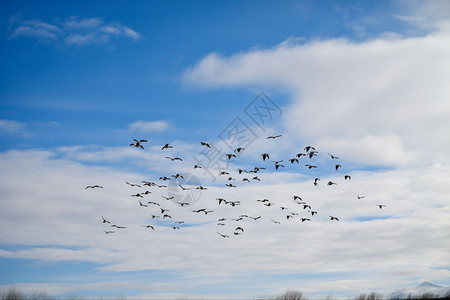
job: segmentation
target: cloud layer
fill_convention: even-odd
[[[450,125],[450,90],[449,86],[450,72],[445,66],[450,65],[450,30],[441,30],[422,37],[389,39],[379,38],[362,42],[354,42],[344,39],[316,40],[301,44],[293,43],[289,40],[272,49],[254,50],[225,57],[215,53],[208,54],[182,76],[186,84],[213,88],[224,87],[270,87],[276,90],[288,91],[292,102],[286,113],[285,127],[293,137],[326,147],[332,151],[349,154],[355,162],[360,163],[370,163],[387,166],[396,166],[433,160],[440,161],[447,158],[450,151],[450,141],[444,138]],[[431,159],[430,148],[433,154]]]

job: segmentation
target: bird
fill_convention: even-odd
[[[152,219],[156,218],[160,218],[160,216],[154,215],[153,214],[151,215]]]
[[[183,187],[180,183],[179,186],[182,190],[190,190],[190,188]]]
[[[307,146],[303,149],[307,152],[309,152],[310,149],[314,150],[316,149],[312,146]]]
[[[170,146],[168,143],[164,145],[161,149],[162,150],[172,148],[174,147]]]
[[[143,150],[144,148],[141,143],[145,142],[149,142],[147,140],[143,139],[139,140],[135,139],[132,139],[136,142],[134,143],[132,143],[128,146],[133,146],[142,148]]]
[[[317,168],[317,166],[308,164],[304,165],[310,169],[315,168]]]
[[[280,133],[279,135],[271,136],[266,137],[266,139],[274,139],[278,138],[282,136]]]
[[[201,142],[201,145],[205,146],[209,148],[211,148],[210,144],[206,142]]]
[[[164,214],[163,217],[163,219],[167,218],[171,218],[171,216],[167,214]]]
[[[276,224],[282,224],[280,222],[272,219],[270,220]]]
[[[262,153],[261,155],[264,162],[266,159],[270,159],[270,158],[268,153]]]
[[[344,180],[351,180],[351,176],[349,175],[344,175]]]
[[[311,219],[307,218],[301,218],[302,223],[303,222],[307,221],[311,221]]]
[[[317,214],[317,211],[310,211],[311,215],[314,216],[314,214]]]
[[[229,238],[229,236],[224,234],[219,233],[218,231],[217,233],[224,238]]]
[[[336,217],[330,215],[329,218],[330,216],[330,220],[334,220],[338,221],[340,220]]]
[[[194,169],[198,168],[202,168],[202,166],[198,165],[194,165]]]
[[[166,181],[171,179],[165,176],[164,177],[160,177],[159,180],[161,180]]]
[[[337,183],[330,181],[328,181],[327,185],[331,186],[332,185],[337,185]]]
[[[306,204],[304,206],[303,204],[303,209],[309,208],[310,210],[311,208],[311,206]]]
[[[184,205],[188,205],[191,203],[185,202],[177,202],[182,208]]]
[[[254,180],[262,181],[256,176],[255,176],[251,179]]]
[[[174,157],[174,158],[166,156],[165,158],[170,159],[172,161],[173,161],[177,160],[182,161],[182,159],[178,157]]]
[[[130,183],[128,182],[124,182],[127,184],[133,187],[135,186],[138,187],[142,187],[138,184]]]
[[[292,158],[288,160],[291,162],[292,165],[294,162],[300,163],[299,162],[298,158]]]
[[[139,200],[139,205],[143,207],[148,207],[148,205],[144,204]]]
[[[300,196],[296,195],[294,195],[293,198],[294,202],[295,200],[299,200],[302,201],[302,198]]]
[[[241,230],[239,231],[244,232],[244,229],[242,227],[238,227],[234,230],[236,231]]]
[[[196,189],[201,190],[206,190],[208,189],[202,186],[198,186],[197,188],[196,186]]]
[[[216,199],[219,203],[219,206],[222,202],[226,203],[226,200],[222,198],[216,198]]]
[[[338,159],[340,158],[329,153],[328,154],[330,155],[331,159]]]
[[[357,196],[357,199],[361,199],[365,198],[365,196]]]
[[[318,181],[320,181],[320,178],[315,178],[314,181],[314,186],[317,186],[318,185]]]
[[[224,184],[228,187],[236,187],[236,186],[230,183],[226,184]]]
[[[85,189],[92,188],[104,188],[102,186],[98,185],[88,185],[90,186],[86,186]]]
[[[241,174],[244,172],[244,173],[248,173],[249,172],[243,169],[238,169],[238,173]]]
[[[262,202],[269,202],[269,199],[257,199],[257,201]]]
[[[120,226],[113,224],[115,225],[111,225],[111,227],[114,227],[119,229],[123,229],[128,228],[124,226]]]
[[[161,195],[164,199],[169,200],[174,199],[174,196],[168,197],[164,197],[166,196]]]
[[[279,167],[283,167],[284,169],[285,166],[277,162],[275,164],[275,168],[277,171]]]
[[[387,205],[384,205],[378,204],[375,206],[377,206],[381,209]]]
[[[243,178],[242,181],[246,181],[249,182],[251,181],[247,178]]]
[[[226,154],[226,157],[229,159],[233,158],[232,157],[236,158],[237,156],[234,154]]]
[[[235,149],[234,152],[240,153],[241,151],[245,150],[245,148],[239,147]]]
[[[160,206],[160,204],[156,202],[148,201],[147,204],[151,204],[155,205]]]
[[[141,227],[149,228],[150,229],[155,230],[155,228],[151,225],[142,225]]]
[[[308,155],[310,159],[312,159],[315,155],[316,157],[318,152],[316,151],[312,151],[308,152]]]
[[[105,230],[103,231],[107,234],[115,233],[115,231],[105,231]]]
[[[106,223],[110,224],[110,221],[106,220],[102,215],[103,223]]]
[[[167,209],[160,208],[161,212],[161,214],[163,214],[167,211],[171,211]]]
[[[174,230],[179,229],[181,228],[177,226],[172,226],[172,227]]]
[[[140,193],[135,194],[131,195],[133,197],[137,197],[144,198]]]
[[[335,166],[335,170],[338,170],[341,166],[342,165],[336,164]]]
[[[219,174],[219,176],[225,175],[229,175],[230,173],[226,171],[221,171]]]

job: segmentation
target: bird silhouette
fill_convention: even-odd
[[[168,144],[165,144],[161,149],[161,150],[173,148],[173,147]]]
[[[132,139],[136,142],[130,144],[129,146],[133,146],[142,148],[143,150],[144,148],[141,143],[145,142],[149,142],[147,140],[143,139],[139,140],[135,139]]]
[[[329,153],[328,154],[330,155],[331,159],[338,159],[340,158]]]
[[[209,148],[211,148],[210,144],[206,142],[201,142],[201,145],[205,146]]]
[[[264,162],[266,159],[270,159],[270,158],[268,153],[262,153],[261,155]]]
[[[349,175],[344,175],[344,180],[351,180],[351,176]]]
[[[337,183],[330,181],[328,181],[327,185],[331,186],[332,185],[337,185]]]
[[[177,160],[182,161],[182,159],[178,157],[174,157],[174,158],[166,156],[165,158],[170,159],[172,161],[173,161]]]
[[[232,157],[236,158],[237,156],[234,154],[226,154],[226,157],[229,159],[233,158]]]
[[[377,206],[381,209],[387,205],[378,204],[375,206]]]
[[[339,221],[339,219],[337,217],[333,216],[330,215],[329,218],[330,216],[330,220],[334,220]]]
[[[110,224],[110,221],[106,220],[102,215],[103,223],[106,223]]]
[[[216,232],[222,237],[225,238],[229,238],[229,236],[221,233],[220,232]]]
[[[342,165],[336,164],[335,166],[335,170],[338,170],[341,166]]]
[[[274,139],[278,138],[282,136],[280,133],[279,135],[271,136],[266,137],[266,139]]]
[[[104,188],[102,186],[98,185],[88,185],[90,186],[86,186],[85,189],[92,188],[92,189],[97,188]]]
[[[239,153],[244,150],[246,149],[242,147],[239,147],[235,149],[234,152]]]

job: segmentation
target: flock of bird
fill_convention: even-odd
[[[173,216],[168,208],[163,208],[160,201],[152,199],[154,201],[144,201],[145,197],[151,195],[152,191],[148,190],[130,195],[137,200],[137,205],[142,208],[154,208],[153,213],[149,215],[150,220],[159,220],[155,223],[141,225],[141,227],[152,230],[156,230],[159,225],[172,228],[174,230],[180,230],[186,223],[182,220],[173,220]],[[181,191],[203,191],[209,189],[201,185],[195,186],[185,186],[186,181],[178,181],[184,179],[182,174],[178,173],[173,175],[159,177],[159,181],[165,183],[160,183],[142,180],[141,183],[131,183],[125,180],[125,183],[131,187],[140,189],[145,188],[166,188],[169,186],[164,182],[172,180],[176,182]],[[297,217],[302,222],[310,222],[318,212],[312,209],[311,205],[307,203],[298,195],[292,195],[292,202],[297,204],[305,215],[300,215],[297,211],[293,212],[286,206],[279,206],[277,207],[284,213],[283,218],[286,222]],[[314,146],[305,146],[302,152],[298,153],[293,157],[286,161],[291,164],[300,164],[303,156],[307,163],[303,165],[308,169],[316,169],[318,166],[314,159],[319,153]],[[160,200],[170,201],[183,208],[188,212],[207,215],[214,213],[214,209],[200,208],[193,210],[185,207],[190,207],[193,203],[182,199],[176,199],[179,195],[161,195]],[[216,225],[220,228],[232,222],[234,224],[245,219],[256,221],[263,219],[261,215],[255,216],[251,216],[247,214],[236,215],[236,218],[217,218]],[[262,181],[256,174],[267,167],[255,167],[249,170],[237,169],[237,173],[245,177],[240,178],[242,182]],[[115,233],[119,229],[126,229],[128,226],[118,225],[113,223],[102,215],[102,223],[109,226],[108,230],[102,230],[107,234]],[[273,163],[275,170],[285,167],[284,160],[271,160],[269,153],[260,153],[262,162]],[[229,234],[225,234],[217,228],[216,233],[223,238],[230,238],[230,234],[237,235],[242,235],[245,229],[241,226],[234,225],[235,229]],[[226,186],[230,188],[238,187],[232,183],[239,179],[231,176],[229,170],[220,170],[218,175],[228,177]],[[217,205],[228,205],[232,207],[237,207],[241,205],[241,201],[231,200],[227,200],[220,197],[216,197]],[[225,158],[230,161],[237,158],[246,148],[238,147],[231,153],[225,154]],[[148,143],[147,139],[133,139],[133,142],[128,146],[144,149],[143,143]],[[254,200],[267,207],[277,206],[275,203],[267,198]],[[339,157],[335,155],[328,153],[331,160],[336,162],[333,169],[336,171],[343,167],[339,164]],[[85,186],[85,189],[102,189],[103,186],[97,184]],[[173,162],[178,161],[184,161],[179,157],[163,156]],[[278,219],[274,217],[269,220],[275,224],[281,224],[280,215],[277,215]],[[174,147],[169,144],[165,144],[160,151],[169,151]],[[315,177],[312,183],[314,186],[318,186],[321,178]],[[270,140],[279,139],[282,135],[269,136],[265,139]],[[339,221],[338,217],[333,215],[329,215],[329,221]],[[200,142],[202,147],[211,148],[210,144],[206,142]],[[347,174],[343,174],[344,181],[351,180],[351,176]],[[325,185],[330,186],[337,185],[337,183],[330,180]],[[380,210],[387,205],[381,204],[375,204]],[[201,165],[194,165],[193,169],[205,168]],[[363,199],[365,196],[356,195],[357,199]]]

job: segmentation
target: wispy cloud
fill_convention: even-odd
[[[147,121],[139,120],[128,125],[128,129],[132,131],[151,133],[152,132],[161,132],[165,131],[170,128],[170,124],[168,122],[164,121]]]
[[[35,38],[44,41],[61,42],[70,45],[83,46],[91,44],[105,43],[109,42],[112,38],[124,38],[136,41],[140,39],[140,34],[131,28],[116,21],[110,22],[106,22],[99,18],[80,18],[76,16],[68,17],[65,22],[52,24],[37,20],[22,20],[20,16],[15,16],[10,18],[10,23],[9,25],[11,33],[8,38],[13,39],[23,37]]]
[[[1,119],[0,120],[0,135],[22,135],[26,134],[26,130],[24,124],[13,120]]]

